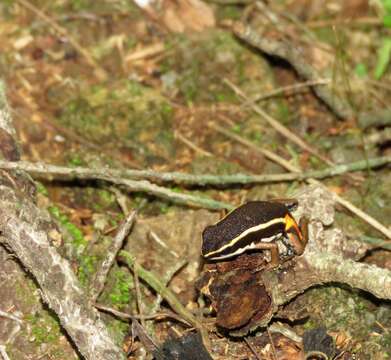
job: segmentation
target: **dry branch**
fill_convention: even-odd
[[[106,280],[108,274],[111,268],[115,261],[116,257],[118,253],[122,247],[123,243],[134,223],[136,216],[136,211],[132,211],[126,218],[119,228],[117,233],[112,242],[108,250],[105,258],[101,264],[98,271],[95,275],[94,280],[90,289],[90,293],[91,301],[95,302],[103,290]]]
[[[164,284],[158,277],[151,272],[138,265],[135,269],[134,265],[135,261],[135,257],[127,251],[122,250],[119,254],[121,258],[131,270],[137,271],[137,275],[166,300],[173,310],[185,320],[193,326],[201,330],[203,327],[201,323],[185,308],[177,298],[175,294],[168,288]]]
[[[282,40],[278,40],[268,37],[262,36],[253,28],[249,25],[246,25],[238,22],[233,25],[233,32],[237,37],[254,47],[271,56],[277,57],[286,61],[293,67],[300,77],[308,81],[315,81],[321,78],[321,77],[312,65],[308,64],[303,56],[302,52],[297,50],[297,46]],[[353,119],[355,114],[351,107],[347,102],[333,94],[327,86],[319,85],[314,85],[312,88],[317,96],[341,119]]]
[[[292,271],[267,273],[264,277],[266,286],[270,289],[275,305],[281,305],[286,303],[296,296],[312,286],[332,282],[346,284],[351,287],[366,291],[381,299],[391,300],[391,271],[386,269],[356,261],[365,254],[366,246],[359,241],[347,240],[342,230],[330,227],[334,220],[334,200],[323,187],[310,186],[298,197],[300,204],[299,213],[311,218],[309,243],[306,250],[302,256],[296,259],[296,264]]]
[[[197,207],[202,207],[210,209],[232,209],[233,205],[211,199],[204,196],[199,196],[177,192],[167,188],[153,184],[145,180],[135,180],[117,175],[131,176],[131,174],[136,174],[140,175],[144,171],[132,170],[113,170],[106,168],[100,170],[96,169],[82,168],[73,168],[61,167],[39,163],[19,162],[8,162],[0,161],[0,168],[14,169],[18,169],[33,173],[37,176],[45,178],[46,180],[55,179],[63,180],[78,179],[93,179],[105,181],[116,185],[123,186],[127,191],[134,192],[142,192],[182,205]],[[144,174],[149,174],[150,176],[159,177],[158,173],[146,170]]]
[[[249,25],[237,21],[232,27],[234,34],[239,38],[250,45],[268,55],[279,58],[290,64],[300,77],[309,82],[313,82],[312,89],[317,96],[337,117],[347,120],[357,117],[359,126],[364,129],[373,126],[382,126],[391,124],[391,114],[389,110],[379,109],[363,113],[356,113],[350,104],[340,97],[334,94],[328,87],[321,84],[317,84],[316,81],[321,78],[317,70],[310,64],[305,59],[297,44],[293,44],[287,41],[264,36],[260,34],[253,28]],[[269,9],[270,15],[278,16]]]
[[[105,325],[100,319],[98,311],[91,305],[86,294],[80,285],[67,260],[61,257],[51,242],[50,236],[58,237],[58,233],[49,216],[37,207],[34,202],[34,186],[29,177],[23,171],[19,171],[17,175],[3,170],[0,177],[0,237],[2,244],[15,254],[26,270],[32,274],[40,289],[43,301],[56,313],[62,326],[71,338],[80,353],[85,359],[114,360],[125,359],[125,355],[112,339]],[[16,158],[15,153],[17,149],[11,118],[5,97],[3,85],[0,81],[0,134],[6,134],[7,143],[0,142],[0,154],[8,160]]]
[[[301,169],[278,155],[268,150],[260,148],[254,144],[250,141],[234,133],[214,124],[211,127],[215,128],[216,130],[230,138],[244,145],[249,147],[262,154],[267,158],[272,161],[278,164],[282,167],[291,172],[296,173],[301,172]],[[387,237],[387,239],[391,239],[391,230],[387,227],[371,216],[347,200],[346,200],[333,191],[332,189],[327,190],[333,195],[335,201],[347,209]],[[322,186],[321,182],[313,178],[309,178],[305,180],[307,183],[315,185]]]
[[[191,174],[176,172],[159,172],[151,170],[141,170],[104,168],[99,169],[79,167],[67,167],[41,163],[22,161],[16,162],[0,161],[0,169],[6,169],[23,170],[31,174],[33,177],[50,181],[55,180],[65,181],[63,180],[102,179],[112,178],[117,179],[147,180],[160,183],[171,183],[187,185],[204,186],[225,186],[237,184],[258,184],[291,181],[302,181],[311,178],[318,179],[322,179],[341,175],[346,173],[367,170],[380,167],[391,163],[391,156],[384,156],[350,163],[337,165],[321,170],[316,170],[304,172],[274,174],[256,175],[239,173],[230,175]],[[214,124],[214,128],[218,129]]]

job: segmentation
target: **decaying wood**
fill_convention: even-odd
[[[51,237],[55,238],[59,235],[49,216],[34,204],[34,185],[30,180],[29,176],[19,170],[18,174],[3,170],[0,174],[0,235],[1,243],[8,249],[14,253],[26,270],[30,272],[39,286],[42,299],[57,315],[62,326],[70,337],[81,354],[85,359],[116,360],[125,358],[123,351],[114,343],[104,323],[100,319],[98,311],[93,307],[84,291],[80,285],[67,260],[61,257],[51,242]],[[14,137],[15,133],[5,98],[3,85],[0,81],[0,130],[10,136],[6,152],[0,147],[0,156],[10,159],[8,148],[18,149]]]

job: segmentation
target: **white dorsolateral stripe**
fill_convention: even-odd
[[[285,218],[274,218],[268,222],[252,227],[246,230],[233,239],[229,242],[218,249],[210,252],[204,255],[204,257],[208,257],[214,254],[221,252],[227,248],[231,247],[241,239],[251,233],[259,231],[264,229],[270,226],[280,223],[285,223]],[[253,244],[249,244],[251,245],[247,245],[244,249],[254,248],[250,246]],[[229,254],[230,257],[234,254]],[[266,241],[270,238],[266,239],[264,240]],[[237,249],[240,250],[242,249]],[[236,251],[235,254],[237,253]]]
[[[240,248],[233,252],[225,255],[217,256],[219,255],[209,258],[212,260],[219,260],[229,258],[240,254],[250,249],[256,249],[258,244],[254,242],[251,243],[241,248]],[[271,242],[276,239],[280,238],[281,234],[277,234],[273,236],[268,238],[262,238],[261,243],[270,242]]]

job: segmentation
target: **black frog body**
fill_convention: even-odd
[[[214,260],[226,259],[242,253],[250,249],[272,249],[271,244],[277,240],[281,239],[294,254],[300,254],[304,251],[305,241],[299,227],[285,204],[277,201],[252,201],[241,206],[231,212],[216,224],[206,227],[203,233],[202,254],[204,258]]]

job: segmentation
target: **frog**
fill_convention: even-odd
[[[201,253],[204,258],[209,261],[218,261],[230,259],[246,252],[254,250],[265,250],[270,251],[270,259],[268,267],[274,268],[281,264],[282,261],[293,257],[302,255],[308,241],[308,220],[303,216],[298,224],[291,213],[297,208],[299,202],[295,199],[275,199],[266,201],[250,201],[236,208],[225,216],[215,224],[207,226],[202,233],[202,246]]]

